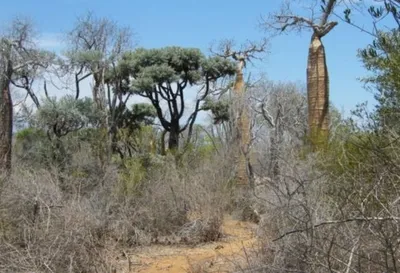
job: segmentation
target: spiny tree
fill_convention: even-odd
[[[30,87],[31,82],[34,78],[33,71],[39,67],[47,67],[51,54],[45,52],[37,49],[33,41],[34,35],[34,30],[31,23],[27,20],[23,19],[15,19],[11,24],[9,29],[0,39],[0,86],[1,90],[0,97],[0,172],[9,172],[11,168],[12,142],[13,120],[13,105],[11,91],[13,83],[18,86],[18,82],[22,79],[27,85],[22,86],[28,93],[34,101],[35,96]]]
[[[342,2],[338,0],[320,0],[320,5],[316,4],[320,11],[314,10],[317,8],[312,8],[312,15],[310,18],[294,15],[288,2],[278,14],[273,14],[270,19],[264,22],[267,28],[272,28],[281,32],[295,30],[310,29],[312,32],[308,56],[307,75],[308,111],[309,135],[309,139],[313,148],[316,149],[323,146],[327,143],[329,135],[329,78],[325,50],[322,40],[338,23],[335,21],[329,21],[330,16],[334,13],[335,8]],[[321,14],[315,19],[314,14]]]
[[[145,49],[141,48],[126,54],[120,64],[122,68],[126,70],[132,79],[131,85],[133,92],[149,99],[155,108],[161,124],[165,131],[169,133],[168,146],[170,150],[177,150],[179,147],[179,139],[182,132],[188,129],[188,140],[191,137],[193,126],[196,120],[201,104],[210,92],[212,90],[212,86],[218,79],[228,75],[233,75],[235,71],[234,64],[226,59],[218,57],[207,58],[202,54],[200,50],[192,48],[169,47],[158,49]],[[193,109],[185,123],[181,124],[187,105],[185,98],[188,94],[189,88],[200,88]],[[163,103],[167,109],[167,114],[163,110]]]
[[[233,86],[233,93],[235,104],[234,110],[236,135],[235,141],[237,141],[237,145],[239,148],[238,154],[237,175],[237,184],[248,185],[249,183],[249,163],[250,165],[249,156],[249,149],[251,142],[251,128],[248,105],[250,104],[246,100],[246,90],[244,76],[244,69],[246,68],[246,64],[253,59],[258,58],[258,54],[265,52],[267,41],[265,40],[258,44],[251,42],[245,45],[242,45],[240,49],[237,50],[233,49],[233,41],[225,41],[221,43],[219,52],[214,52],[217,56],[225,58],[230,58],[234,60],[236,64],[235,75],[235,80]]]

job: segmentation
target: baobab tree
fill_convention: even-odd
[[[257,59],[261,53],[265,52],[267,44],[267,40],[264,40],[260,43],[248,42],[247,44],[243,45],[237,50],[233,50],[233,41],[225,41],[220,44],[218,52],[211,51],[216,55],[220,57],[233,59],[236,63],[235,78],[232,91],[234,96],[235,106],[233,115],[235,116],[234,125],[236,130],[235,135],[235,139],[238,149],[239,147],[236,177],[237,183],[241,185],[249,185],[249,169],[250,167],[249,156],[251,140],[251,124],[249,115],[248,102],[246,102],[246,88],[244,76],[244,70],[248,62],[251,62],[252,59]]]
[[[295,30],[310,29],[312,33],[309,49],[307,71],[308,118],[309,139],[314,150],[317,149],[327,143],[329,135],[329,78],[326,60],[326,55],[324,46],[322,40],[338,23],[335,21],[329,21],[330,16],[334,13],[334,9],[342,2],[338,0],[321,0],[315,6],[321,9],[320,15],[315,18],[314,15],[319,12],[313,8],[312,14],[309,18],[293,15],[290,5],[286,2],[284,8],[277,14],[270,15],[270,18],[263,23],[266,28],[271,28],[281,32]]]

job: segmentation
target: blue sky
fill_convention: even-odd
[[[117,0],[110,1],[96,0],[20,0],[16,1],[3,1],[2,6],[2,16],[0,23],[5,23],[16,15],[28,16],[34,19],[38,29],[42,34],[42,44],[50,48],[56,48],[60,46],[58,35],[70,29],[76,17],[90,10],[95,12],[96,16],[106,16],[121,24],[131,26],[137,35],[136,39],[139,45],[147,48],[174,45],[200,48],[206,53],[211,42],[234,38],[239,44],[247,39],[258,40],[266,35],[258,26],[260,17],[278,9],[281,1],[275,0],[251,0],[247,1],[229,0]],[[365,90],[357,78],[365,76],[366,72],[356,55],[358,49],[364,47],[372,41],[371,37],[364,33],[341,22],[324,40],[327,53],[330,78],[330,88],[331,99],[335,106],[347,113],[358,103],[368,100],[373,104],[372,94]],[[251,69],[257,73],[264,73],[270,80],[283,81],[293,81],[305,83],[308,46],[311,33],[305,32],[300,35],[295,33],[284,34],[271,40],[270,52],[262,62],[258,62]],[[357,21],[369,28],[370,24],[369,18],[357,16]]]

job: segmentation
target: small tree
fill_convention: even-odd
[[[193,126],[196,120],[201,104],[210,92],[212,88],[212,83],[225,76],[234,74],[235,70],[233,63],[225,59],[219,57],[207,58],[197,49],[176,47],[167,47],[159,49],[138,49],[125,55],[120,65],[127,71],[132,80],[132,88],[133,92],[149,99],[155,108],[162,126],[169,135],[168,145],[170,150],[177,150],[179,147],[179,139],[182,132],[188,129],[188,138],[190,139]],[[199,86],[200,90],[195,103],[194,108],[184,124],[180,123],[184,115],[187,102],[185,98],[189,88],[194,88]],[[162,107],[165,102],[167,109],[167,113],[164,113]]]

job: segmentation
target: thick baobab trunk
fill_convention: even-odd
[[[0,99],[0,174],[8,174],[11,170],[12,143],[13,114],[13,107],[11,95],[10,90],[10,85],[9,80],[4,77],[0,80],[0,86],[1,90]]]
[[[328,72],[326,63],[325,50],[320,37],[314,34],[312,37],[308,56],[307,79],[308,109],[309,139],[310,137],[311,144],[314,150],[321,148],[327,143],[329,135],[329,83]]]
[[[245,90],[243,74],[243,69],[244,65],[243,61],[239,61],[237,66],[236,77],[233,91],[234,91],[237,104],[237,121],[236,125],[238,146],[239,150],[238,156],[237,175],[237,183],[243,185],[249,185],[249,179],[247,171],[249,151],[250,137],[250,124],[245,97]]]

